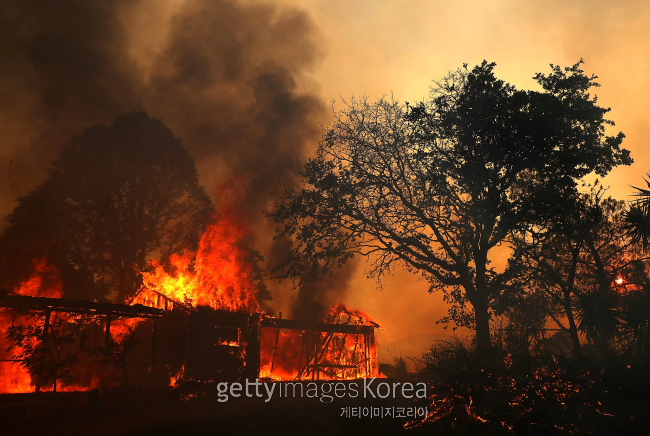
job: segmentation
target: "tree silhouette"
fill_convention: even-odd
[[[626,229],[635,242],[641,242],[643,250],[647,250],[650,239],[650,189],[633,187],[637,192],[633,194],[637,198],[631,202],[630,206],[625,213],[625,224]],[[650,188],[650,181],[644,180],[649,188]]]
[[[72,382],[71,371],[74,364],[78,361],[79,355],[85,345],[78,340],[84,328],[83,324],[76,322],[70,322],[55,312],[49,319],[49,325],[42,325],[34,315],[28,316],[26,325],[19,323],[13,324],[7,328],[6,336],[12,343],[12,348],[16,348],[15,358],[23,366],[28,369],[38,389],[42,386],[47,386],[52,384],[54,393],[57,391],[57,382]]]
[[[619,296],[613,286],[617,277],[626,274],[632,262],[638,259],[634,245],[624,234],[622,218],[625,203],[610,198],[603,198],[605,190],[597,183],[586,193],[575,192],[556,197],[555,205],[549,207],[545,218],[533,223],[524,230],[518,232],[509,239],[514,251],[509,261],[520,271],[518,279],[520,286],[518,290],[524,295],[543,294],[538,303],[543,305],[542,310],[559,327],[569,334],[574,358],[581,356],[580,332],[586,333],[588,339],[594,341],[603,354],[608,351],[608,341],[614,337],[620,325],[618,310]]]
[[[110,127],[93,126],[64,147],[55,161],[46,181],[28,195],[18,199],[18,205],[7,218],[8,226],[0,239],[1,275],[5,285],[12,286],[24,278],[32,258],[43,257],[59,269],[64,285],[64,296],[93,299],[111,295],[122,301],[137,288],[141,271],[151,257],[165,258],[173,252],[185,248],[195,248],[212,210],[210,199],[199,184],[194,162],[180,142],[162,122],[141,112],[135,112],[117,118]]]
[[[605,136],[605,126],[614,124],[603,117],[610,109],[600,107],[587,91],[598,84],[579,68],[580,63],[564,69],[553,65],[551,74],[534,76],[544,92],[518,90],[493,76],[495,64],[484,62],[469,71],[466,65],[436,84],[428,101],[406,108],[393,100],[382,99],[374,104],[352,101],[326,129],[315,158],[295,168],[295,179],[287,183],[270,216],[278,223],[278,234],[292,237],[290,256],[281,266],[280,278],[301,277],[301,281],[357,254],[372,257],[370,275],[388,274],[396,263],[423,275],[433,290],[441,290],[454,305],[451,314],[454,321],[474,326],[479,353],[490,350],[489,306],[515,271],[497,272],[490,264],[490,253],[518,228],[534,219],[544,208],[545,192],[550,185],[561,191],[573,189],[577,179],[594,171],[603,176],[615,165],[632,163],[628,151],[619,147],[625,135]],[[468,302],[473,308],[473,314],[465,307]]]

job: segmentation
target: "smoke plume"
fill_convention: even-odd
[[[289,162],[313,149],[321,132],[320,122],[325,118],[325,106],[313,88],[309,74],[323,56],[321,35],[305,12],[272,4],[226,0],[188,0],[178,3],[155,0],[96,2],[77,0],[41,2],[27,0],[0,3],[0,115],[6,121],[0,125],[0,171],[5,177],[0,186],[0,216],[5,216],[14,208],[16,198],[27,193],[47,177],[47,167],[64,144],[93,124],[110,125],[115,117],[134,110],[142,110],[164,122],[184,144],[196,162],[202,184],[218,203],[215,187],[236,184],[241,192],[240,208],[254,231],[250,241],[264,253],[272,252],[272,226],[262,219],[262,211],[269,208]],[[328,287],[343,290],[353,267],[347,266],[344,272],[313,284],[309,293],[302,292],[295,308],[302,318],[321,313]]]
[[[109,124],[117,116],[133,110],[143,110],[164,122],[179,136],[196,160],[204,185],[210,190],[225,180],[236,179],[246,187],[245,209],[255,222],[272,197],[284,164],[316,139],[320,131],[318,121],[324,113],[322,101],[313,93],[301,91],[299,85],[321,56],[318,31],[304,12],[261,4],[244,4],[227,0],[189,0],[178,6],[156,2],[87,2],[79,0],[66,0],[59,2],[4,2],[0,7],[0,93],[0,112],[8,122],[2,124],[0,169],[6,177],[2,185],[0,211],[4,216],[12,209],[15,198],[37,185],[46,175],[45,169],[63,144],[92,124]],[[143,19],[160,5],[171,10],[150,22]]]
[[[329,306],[342,303],[348,289],[348,284],[357,268],[358,260],[355,258],[349,260],[342,266],[335,266],[331,274],[322,274],[314,279],[306,283],[300,288],[291,308],[291,317],[295,319],[311,321],[321,321],[326,314]]]

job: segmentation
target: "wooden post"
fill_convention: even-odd
[[[110,327],[111,321],[111,317],[109,313],[106,317],[105,337],[105,341],[104,346],[105,346],[105,350],[109,350],[110,349],[111,341]]]
[[[299,360],[297,377],[299,378],[301,373],[302,360],[304,344],[304,331],[302,331],[300,332],[301,340],[301,344],[300,355]]]
[[[355,343],[354,348],[352,354],[352,364],[354,364],[355,365],[354,370],[354,377],[356,380],[358,373],[358,361],[356,353],[358,347],[358,343],[359,335],[357,334],[355,338]]]
[[[251,379],[255,379],[259,378],[260,368],[261,338],[261,318],[259,314],[251,314],[248,318],[248,324],[246,328],[247,332],[245,335],[240,335],[240,340],[245,340],[246,366],[247,377]]]
[[[154,318],[152,327],[151,346],[151,371],[153,371],[155,363],[156,351],[156,336],[157,324],[157,320],[158,319]]]
[[[316,338],[315,349],[313,359],[313,366],[312,379],[313,381],[315,376],[317,381],[319,378],[319,368],[317,359],[319,351],[320,342],[320,338],[321,332],[317,332]]]
[[[49,331],[50,325],[50,321],[51,311],[47,311],[46,313],[43,331],[43,339],[47,338]]]
[[[50,325],[50,321],[51,311],[46,311],[42,336],[41,337],[41,342],[47,339],[47,337],[49,333]],[[36,393],[40,392],[40,381],[37,376],[36,382],[35,385],[35,393]]]
[[[307,331],[303,331],[302,345],[304,345],[305,355],[305,367],[299,371],[297,378],[301,379],[303,373],[308,370],[309,361],[310,361],[308,340]],[[301,350],[301,356],[302,354],[302,348]]]
[[[278,326],[275,339],[275,343],[273,353],[271,369],[271,373],[273,373],[274,366],[278,342],[279,340],[280,329]],[[282,319],[282,312],[279,312],[279,319]]]
[[[373,372],[373,364],[376,364],[376,354],[373,353],[373,351],[375,343],[374,334],[374,330],[368,334],[368,363],[370,374],[371,376]]]
[[[364,336],[364,359],[365,371],[365,375],[366,379],[369,375],[368,356],[369,341],[368,337],[365,333]]]

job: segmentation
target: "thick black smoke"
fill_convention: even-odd
[[[342,266],[335,266],[331,274],[323,274],[309,282],[300,288],[291,308],[291,317],[295,319],[311,321],[322,321],[331,305],[336,305],[343,302],[348,289],[348,284],[357,268],[358,264],[358,260],[354,258],[349,260]]]
[[[92,124],[108,125],[118,116],[134,110],[144,110],[151,116],[162,120],[182,141],[196,161],[202,183],[213,196],[216,187],[226,182],[235,183],[243,194],[241,206],[255,232],[250,242],[268,253],[273,229],[261,217],[277,193],[279,179],[299,153],[306,155],[316,144],[326,112],[324,103],[315,93],[308,91],[309,73],[323,56],[321,36],[306,12],[267,4],[221,0],[188,0],[178,6],[150,0],[140,2],[68,0],[54,2],[24,1],[0,2],[0,115],[4,121],[0,126],[0,173],[5,177],[0,186],[0,216],[5,216],[14,208],[16,197],[26,194],[45,179],[47,167],[63,145]],[[348,272],[331,285],[344,289]]]
[[[154,110],[187,142],[209,187],[219,180],[231,175],[244,184],[246,195],[244,207],[254,221],[261,217],[261,212],[276,193],[278,179],[288,162],[307,146],[313,145],[320,133],[319,121],[324,113],[322,101],[312,94],[300,93],[296,83],[320,57],[316,31],[308,16],[295,10],[279,11],[268,5],[243,6],[228,1],[199,0],[190,2],[171,20],[169,40],[165,49],[154,64],[148,81],[147,110]]]
[[[139,93],[142,84],[135,71],[135,66],[128,56],[126,31],[118,18],[118,5],[107,2],[89,2],[82,0],[65,0],[57,2],[26,1],[8,1],[0,3],[0,117],[4,120],[0,125],[0,172],[3,176],[3,182],[0,186],[0,215],[6,216],[14,206],[16,196],[26,194],[46,177],[45,170],[63,144],[94,123],[110,124],[116,116],[140,107]]]
[[[226,0],[188,0],[166,19],[154,24],[166,37],[153,53],[133,52],[134,40],[142,40],[138,26],[143,22],[130,14],[148,14],[158,3],[95,2],[65,0],[57,2],[16,1],[2,3],[0,11],[0,93],[0,108],[3,118],[0,171],[7,176],[2,189],[2,213],[10,212],[14,199],[44,179],[45,168],[65,142],[92,124],[108,124],[117,116],[133,110],[144,110],[152,116],[162,119],[180,137],[197,161],[202,180],[209,190],[226,179],[236,178],[246,188],[245,208],[255,222],[273,195],[282,166],[317,138],[324,105],[316,95],[299,91],[297,84],[320,58],[319,35],[307,14],[301,11],[280,9],[266,4],[243,4]],[[143,68],[138,56],[148,57],[151,61]]]

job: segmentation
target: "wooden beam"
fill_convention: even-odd
[[[330,324],[321,322],[303,321],[286,319],[270,318],[264,318],[261,323],[262,327],[279,328],[298,330],[302,330],[315,331],[329,333],[358,334],[362,334],[366,335],[372,333],[377,326],[373,325]]]
[[[12,308],[20,310],[31,310],[51,312],[78,313],[104,315],[112,315],[116,317],[137,318],[150,318],[162,316],[164,310],[145,306],[139,304],[133,305],[94,302],[81,300],[72,300],[57,298],[34,297],[15,295],[2,295],[0,298],[0,307]]]

